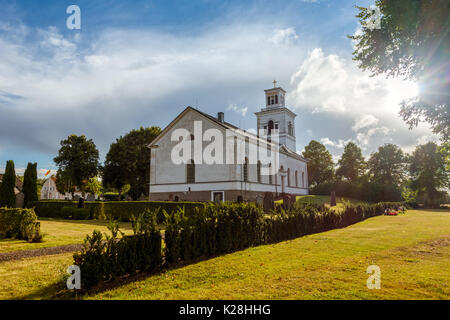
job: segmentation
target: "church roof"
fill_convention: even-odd
[[[165,127],[162,131],[148,146],[149,147],[156,145],[156,143],[177,121],[179,119],[189,110],[196,112],[212,121],[218,125],[224,128],[233,130],[242,135],[249,136],[256,140],[265,144],[271,144],[265,139],[261,138],[257,135],[247,131],[227,122],[221,122],[215,117],[196,109],[189,106],[179,114],[169,125]],[[306,162],[308,160],[296,152],[290,149],[284,145],[280,145],[280,152],[286,154],[290,156]]]

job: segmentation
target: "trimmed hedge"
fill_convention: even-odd
[[[159,223],[164,222],[164,216],[162,213],[162,209],[171,214],[180,208],[184,208],[186,214],[191,215],[195,212],[195,208],[204,209],[205,203],[193,202],[145,201],[117,201],[103,202],[97,201],[95,202],[85,202],[84,205],[89,212],[89,219],[99,219],[101,220],[112,219],[124,221],[130,221],[132,216],[138,216],[147,210],[155,211],[160,207],[160,213],[157,218]],[[46,200],[48,201],[29,202],[27,207],[35,209],[36,213],[39,217],[64,218],[61,210],[65,207],[78,208],[78,201],[62,201]]]
[[[90,215],[89,209],[83,208],[67,207],[63,207],[61,210],[61,217],[65,219],[84,220],[85,220],[89,219]]]
[[[0,238],[14,238],[24,240],[31,242],[38,242],[42,241],[43,236],[40,232],[40,224],[37,220],[37,217],[33,209],[5,208],[0,208]]]
[[[295,238],[305,235],[344,227],[371,217],[383,214],[386,208],[397,209],[403,205],[399,203],[356,204],[347,203],[343,211],[331,210],[323,205],[298,203],[288,210],[280,208],[269,215],[265,214],[262,208],[253,204],[224,203],[226,204],[208,204],[202,209],[198,207],[188,214],[184,209],[179,209],[170,214],[159,209],[141,214],[138,219],[131,219],[135,236],[124,237],[117,242],[118,229],[112,229],[112,237],[107,237],[105,242],[101,233],[96,231],[85,240],[85,247],[81,253],[74,255],[75,264],[80,265],[83,285],[87,287],[94,285],[100,281],[139,271],[151,271],[161,267],[236,251],[263,244],[268,244]],[[160,233],[155,227],[160,211],[165,215],[165,224],[164,245]],[[164,246],[163,254],[160,253]]]
[[[108,227],[112,235],[104,238],[101,232],[95,230],[92,235],[86,238],[81,252],[74,254],[74,263],[80,267],[82,276],[81,279],[82,287],[90,287],[101,281],[106,281],[124,275],[132,275],[139,271],[151,271],[161,266],[162,262],[162,252],[161,247],[162,241],[160,232],[156,227],[156,215],[146,214],[141,214],[138,218],[133,220],[133,224],[134,236],[124,236],[119,239],[119,231],[117,222],[111,222]]]

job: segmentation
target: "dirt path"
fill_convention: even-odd
[[[12,252],[0,253],[0,263],[3,262],[15,260],[19,260],[25,258],[36,257],[41,256],[52,255],[69,252],[74,252],[79,250],[82,248],[82,244],[70,244],[72,245],[67,245],[52,247],[42,248],[30,250],[24,250],[16,251]]]

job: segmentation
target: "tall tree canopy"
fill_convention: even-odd
[[[92,139],[87,140],[85,136],[70,135],[67,139],[61,141],[61,147],[59,151],[58,156],[54,158],[54,162],[58,166],[57,179],[57,185],[58,191],[62,193],[69,192],[74,192],[75,185],[84,191],[84,184],[91,178],[97,176],[99,169],[99,153]]]
[[[36,201],[38,200],[38,196],[37,173],[37,163],[28,163],[27,167],[24,174],[23,188],[24,198],[24,203],[25,205],[29,202],[32,201]]]
[[[146,147],[160,134],[161,130],[159,127],[142,128],[131,131],[124,136],[119,138],[115,142],[111,144],[110,149],[106,157],[103,172],[103,184],[106,186],[111,186],[119,190],[128,183],[131,187],[129,193],[135,200],[142,194],[148,195],[150,174],[150,150]]]
[[[425,121],[431,124],[434,132],[441,135],[443,139],[448,141],[450,134],[450,78],[448,72],[450,65],[450,52],[449,48],[450,40],[450,5],[448,0],[377,0],[376,6],[381,14],[381,21],[380,28],[366,27],[376,13],[371,8],[357,7],[359,11],[358,18],[363,26],[362,32],[349,37],[355,42],[354,60],[358,62],[360,69],[371,71],[373,75],[383,74],[394,77],[400,77],[416,81],[419,86],[419,94],[417,98],[402,102],[400,114],[411,128],[417,126],[420,121]]]
[[[305,148],[303,155],[308,161],[307,168],[308,166],[308,180],[310,185],[313,186],[317,185],[321,183],[328,182],[332,181],[334,174],[334,164],[332,158],[332,156],[325,146],[319,142],[312,140]]]
[[[369,174],[372,181],[385,185],[398,186],[398,187],[406,180],[406,169],[407,159],[400,148],[398,146],[391,144],[386,144],[379,147],[377,152],[371,154],[368,164]]]
[[[352,183],[356,182],[358,178],[364,174],[365,166],[365,162],[360,148],[353,142],[349,142],[345,147],[341,158],[338,162],[338,168],[336,172],[336,177],[346,179]]]
[[[12,160],[8,160],[6,165],[5,172],[2,179],[2,183],[0,185],[0,207],[7,207],[14,208],[16,204],[16,201],[14,189],[16,184],[16,177],[14,163]]]
[[[439,199],[442,193],[438,189],[448,188],[450,187],[449,172],[446,167],[445,155],[440,152],[438,147],[434,142],[429,142],[426,144],[417,146],[412,155],[409,169],[412,179],[412,185],[414,189],[418,191],[422,201],[427,205],[435,206],[439,204]]]

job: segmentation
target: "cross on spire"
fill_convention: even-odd
[[[274,84],[274,88],[276,88],[276,85],[277,81],[275,79],[272,83]]]

